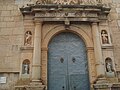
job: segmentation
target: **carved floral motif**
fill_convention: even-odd
[[[65,5],[78,4],[90,4],[101,3],[103,1],[99,0],[37,0],[36,3],[37,4],[61,4]]]

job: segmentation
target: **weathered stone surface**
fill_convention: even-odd
[[[115,3],[120,3],[120,1],[118,0],[111,0]]]
[[[6,77],[7,79],[7,80],[6,84],[0,84],[0,90],[14,90],[14,86],[19,78],[19,74],[15,73],[17,74],[11,73],[7,74],[9,73],[2,73],[4,74],[0,74],[0,77]]]
[[[1,14],[1,16],[11,16],[11,11],[7,10],[6,11],[2,11]]]
[[[19,51],[20,47],[23,43],[24,29],[21,27],[23,26],[22,21],[23,23],[22,19],[22,15],[21,17],[20,12],[18,7],[19,6],[14,4],[14,0],[0,0],[0,52],[1,50],[0,55],[0,72],[19,72],[20,68],[19,66],[20,64],[19,59],[20,61],[20,53]],[[10,90],[12,90],[11,88]]]
[[[0,84],[0,90],[13,90],[14,85],[18,79],[20,74],[20,77],[22,77],[21,72],[22,74],[22,64],[23,60],[28,59],[31,61],[30,74],[31,77],[32,69],[31,71],[32,66],[33,52],[34,48],[33,46],[34,40],[35,26],[33,14],[29,15],[23,16],[18,7],[27,6],[23,4],[30,3],[29,0],[0,0],[0,72],[2,72],[2,74],[0,74],[0,76],[4,76],[7,77],[7,84]],[[40,48],[45,48],[42,52],[41,76],[41,77],[44,81],[45,84],[47,84],[47,65],[48,57],[47,59],[48,54],[48,50],[47,46],[49,41],[53,38],[53,36],[61,32],[71,32],[75,33],[84,39],[85,37],[89,37],[89,38],[93,44],[93,36],[92,32],[91,23],[93,19],[83,18],[84,17],[86,16],[91,17],[97,17],[97,15],[95,14],[87,14],[87,13],[80,16],[81,12],[80,11],[77,19],[78,20],[82,20],[84,21],[82,22],[75,22],[70,21],[70,30],[65,30],[65,26],[64,22],[65,20],[58,22],[60,18],[61,17],[57,18],[56,22],[47,22],[49,21],[42,22],[42,26],[41,37],[42,47]],[[111,57],[114,61],[114,67],[116,72],[116,70],[120,72],[120,0],[104,0],[105,3],[109,3],[111,9],[110,13],[107,18],[109,20],[104,20],[99,23],[99,37],[101,34],[101,30],[104,29],[108,30],[111,39],[111,47],[113,48],[108,48],[109,46],[102,47],[102,55],[104,60],[106,57]],[[91,54],[90,52],[89,55],[90,64],[89,65],[90,69],[91,84],[96,78],[96,66],[102,62],[95,62],[94,54],[93,50]],[[32,31],[32,45],[28,47],[24,46],[25,34],[26,31]],[[48,13],[44,12],[43,17],[48,15],[49,17]],[[70,12],[69,16],[72,17],[75,15]],[[51,16],[55,10],[51,10]],[[40,16],[42,14],[36,14],[36,16]],[[57,17],[59,16],[61,12],[59,12]],[[120,73],[119,73],[118,72],[119,79],[120,77]],[[88,38],[86,42],[85,40],[85,43],[89,41]],[[49,20],[55,20],[50,18],[49,18]],[[34,2],[36,1],[34,0],[30,0]],[[61,7],[57,7],[60,9],[61,11]],[[85,22],[88,21],[91,20],[91,22]],[[105,62],[101,64],[105,65]],[[83,19],[79,18],[82,16]],[[38,20],[43,20],[41,19],[35,19]],[[64,11],[64,17],[65,15],[66,11],[65,13]],[[112,1],[113,3],[110,2]],[[79,34],[80,31],[80,36]]]

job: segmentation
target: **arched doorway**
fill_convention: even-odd
[[[49,49],[48,52],[48,90],[90,90],[89,78],[88,65],[86,52],[86,48],[85,44],[82,39],[78,36],[72,33],[68,32],[64,32],[57,35],[53,38],[49,44],[48,49]]]

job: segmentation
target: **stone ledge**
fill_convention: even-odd
[[[21,49],[19,50],[33,50],[35,48],[31,46],[23,46],[19,48]]]
[[[101,49],[113,49],[115,47],[111,45],[105,45],[101,47],[103,48]]]
[[[101,20],[106,20],[107,18],[108,13],[109,15],[110,9],[109,7],[105,7],[104,5],[47,5],[49,4],[44,5],[38,4],[40,5],[28,5],[30,6],[20,8],[20,12],[21,11],[23,15],[33,15],[35,20],[35,18],[38,18],[42,20],[40,21],[64,21],[66,17],[67,18],[70,20],[68,21],[79,21],[94,22],[92,21],[99,22]]]
[[[94,88],[97,89],[108,89],[116,87],[114,88],[120,88],[120,83],[105,83],[101,84],[94,84]]]

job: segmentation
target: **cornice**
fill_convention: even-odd
[[[107,20],[107,16],[110,12],[111,9],[109,7],[102,5],[104,4],[86,5],[66,5],[50,4],[29,4],[29,5],[25,7],[21,7],[20,10],[23,15],[33,15],[35,20],[35,18],[36,18],[42,21],[64,21],[67,17],[69,21],[81,21],[94,22],[98,22],[102,20]]]

